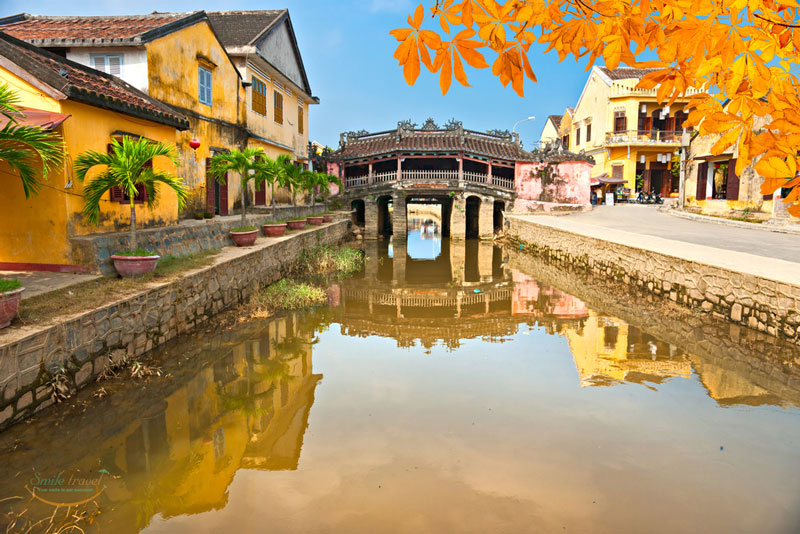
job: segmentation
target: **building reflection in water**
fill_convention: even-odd
[[[137,414],[114,418],[119,406],[99,406],[104,419],[84,429],[78,441],[65,438],[65,445],[51,454],[38,454],[33,465],[26,465],[22,457],[6,456],[23,464],[5,466],[23,478],[5,477],[1,484],[3,496],[18,494],[31,472],[54,473],[90,473],[99,468],[106,469],[112,477],[102,497],[104,509],[113,509],[113,514],[100,514],[100,524],[113,519],[113,524],[105,526],[115,532],[138,532],[157,515],[163,518],[220,509],[226,505],[228,488],[238,469],[275,470],[293,470],[297,469],[315,389],[322,376],[313,372],[312,362],[313,326],[307,329],[299,316],[292,315],[262,323],[258,331],[209,351],[222,355],[186,378],[179,387],[162,395],[154,391],[144,398],[131,391],[114,396],[115,401],[135,405]],[[174,379],[164,379],[167,386]]]

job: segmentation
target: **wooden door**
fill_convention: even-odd
[[[225,216],[229,214],[228,207],[228,175],[226,172],[225,177],[225,184],[219,184],[219,207],[218,205],[220,215]]]
[[[263,181],[262,183],[256,186],[255,197],[255,205],[257,206],[266,205],[266,185]]]
[[[739,200],[740,181],[739,177],[735,172],[736,160],[735,158],[728,161],[726,192],[726,200]]]

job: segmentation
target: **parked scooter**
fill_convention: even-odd
[[[641,191],[637,197],[637,204],[663,204],[664,201],[660,193],[649,193]]]
[[[652,195],[651,194],[651,199],[652,203],[657,204],[661,204],[665,203],[660,193],[656,193]]]

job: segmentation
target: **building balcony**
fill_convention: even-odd
[[[664,146],[673,146],[677,147],[681,145],[682,131],[642,130],[627,130],[629,131],[611,132],[607,132],[605,136],[605,146],[643,145]]]
[[[646,89],[633,87],[626,84],[621,84],[615,83],[610,87],[609,94],[609,98],[615,99],[618,98],[628,98],[632,97],[639,98],[655,99],[657,96],[658,87],[650,89]],[[689,88],[682,97],[678,98],[677,101],[683,101],[696,94],[702,93],[703,91],[699,89]]]
[[[350,189],[384,183],[395,182],[399,181],[413,183],[427,182],[432,183],[440,182],[444,185],[457,184],[461,182],[473,184],[479,184],[498,189],[514,190],[514,179],[477,172],[464,171],[459,176],[459,171],[453,170],[404,170],[399,173],[395,171],[381,172],[366,175],[345,177],[344,182],[345,189]]]

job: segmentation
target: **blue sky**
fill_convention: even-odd
[[[421,125],[429,115],[441,125],[451,118],[461,120],[466,128],[482,131],[493,128],[510,130],[517,120],[534,115],[536,120],[521,124],[517,129],[526,147],[538,139],[547,114],[562,114],[565,107],[575,105],[586,79],[585,64],[568,59],[559,64],[554,53],[543,54],[544,47],[531,48],[530,59],[540,83],[526,83],[525,97],[520,99],[510,87],[504,89],[488,69],[467,71],[471,87],[466,89],[454,81],[449,93],[442,97],[438,85],[438,77],[424,69],[413,88],[406,85],[401,70],[392,56],[397,43],[388,33],[393,28],[406,26],[405,18],[419,3],[408,0],[284,0],[278,3],[246,0],[218,2],[175,0],[124,2],[117,0],[98,2],[71,2],[44,0],[31,4],[29,0],[1,0],[2,16],[23,11],[39,14],[63,15],[74,14],[97,15],[147,13],[154,11],[173,11],[255,9],[289,9],[313,92],[321,99],[321,105],[311,108],[311,139],[336,147],[340,132],[351,130],[379,131],[394,128],[398,120],[409,119]]]

